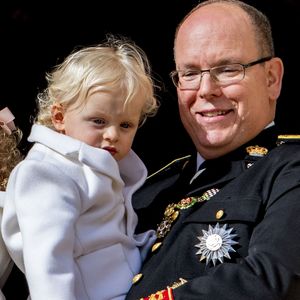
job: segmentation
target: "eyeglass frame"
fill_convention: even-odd
[[[211,76],[211,70],[213,70],[224,67],[232,65],[239,65],[243,67],[243,74],[242,78],[236,81],[230,82],[232,83],[226,83],[222,85],[228,85],[233,84],[243,80],[245,76],[245,70],[250,67],[258,64],[266,62],[272,59],[274,57],[272,56],[266,56],[246,64],[238,63],[232,63],[213,67],[209,69],[201,70],[192,70],[199,73],[196,75],[200,75],[199,82],[197,88],[180,88],[179,85],[180,80],[179,76],[179,72],[183,71],[181,70],[175,70],[171,72],[169,74],[175,87],[176,87],[182,90],[197,90],[199,89],[203,74],[205,73],[209,73],[211,78],[217,85],[222,86],[218,80],[213,76]],[[177,83],[176,80],[176,76],[177,76]]]

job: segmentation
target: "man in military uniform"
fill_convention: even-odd
[[[283,62],[275,56],[269,21],[263,14],[253,7],[242,2],[231,0],[211,0],[200,3],[185,17],[176,30],[174,50],[176,69],[171,75],[177,90],[181,119],[195,146],[197,154],[179,159],[148,178],[146,184],[134,197],[134,206],[139,216],[138,232],[150,228],[157,228],[157,239],[140,273],[135,276],[127,299],[163,299],[250,300],[300,299],[300,237],[300,144],[297,136],[279,136],[274,123],[276,103],[280,93],[283,73]]]

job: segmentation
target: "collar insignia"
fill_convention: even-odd
[[[263,147],[261,147],[257,145],[253,146],[248,146],[246,149],[247,153],[251,156],[257,156],[261,157],[266,155],[268,153],[268,149]]]
[[[196,236],[200,241],[200,243],[194,246],[200,249],[195,253],[200,255],[200,261],[206,259],[206,264],[207,266],[211,260],[214,266],[215,266],[218,261],[222,263],[224,262],[224,257],[230,259],[231,259],[229,252],[236,252],[231,246],[239,243],[233,240],[238,234],[231,234],[233,228],[227,229],[227,224],[224,224],[223,227],[220,227],[218,222],[214,227],[210,225],[208,231],[202,230],[203,236]]]

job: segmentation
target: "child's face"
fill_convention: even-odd
[[[139,123],[142,109],[144,102],[141,100],[134,101],[128,104],[124,111],[123,96],[119,93],[108,93],[99,91],[90,95],[87,99],[86,104],[78,107],[74,105],[65,110],[61,109],[58,105],[53,107],[53,123],[56,129],[60,132],[84,142],[89,145],[109,151],[117,161],[126,156],[131,148]]]

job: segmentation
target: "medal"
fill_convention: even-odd
[[[180,214],[180,210],[188,209],[197,203],[200,203],[209,200],[220,191],[216,188],[212,188],[203,193],[202,195],[197,197],[193,196],[181,199],[177,204],[173,203],[169,204],[165,210],[163,220],[158,225],[156,233],[158,240],[152,247],[152,252],[156,251],[162,244],[161,240],[165,237]]]
[[[223,263],[224,257],[231,259],[229,252],[236,252],[231,246],[239,243],[233,240],[238,234],[231,234],[233,228],[227,229],[227,224],[224,224],[223,227],[220,227],[218,222],[215,227],[209,225],[208,231],[202,230],[203,234],[204,235],[196,237],[200,240],[200,243],[194,246],[200,249],[195,253],[200,255],[200,261],[206,259],[206,266],[212,260],[214,267],[218,261]]]
[[[165,210],[164,215],[164,217],[162,221],[158,226],[157,231],[157,236],[158,238],[162,238],[166,236],[166,235],[170,230],[173,223],[178,217],[179,215],[179,211],[185,209],[192,207],[194,204],[199,203],[206,201],[207,201],[216,194],[218,193],[219,189],[215,188],[214,188],[205,192],[202,196],[198,197],[193,197],[193,196],[182,199],[176,204],[174,203],[169,204]]]

